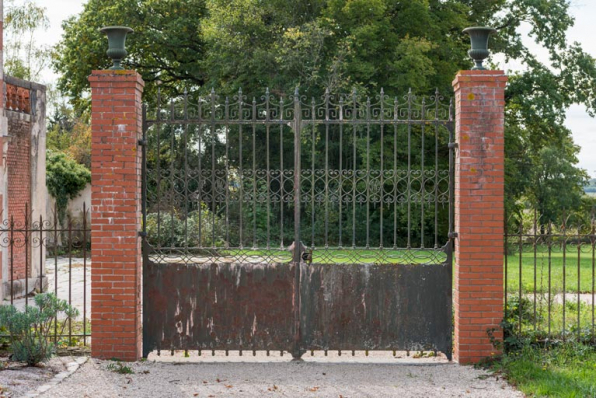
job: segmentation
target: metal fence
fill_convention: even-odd
[[[535,341],[564,340],[574,339],[585,342],[596,342],[595,304],[596,292],[596,223],[594,214],[577,213],[550,218],[533,213],[525,213],[509,218],[505,236],[505,313],[504,322],[506,337],[527,338]]]
[[[381,92],[373,98],[353,94],[341,95],[325,94],[321,97],[308,99],[297,92],[285,98],[267,91],[262,96],[250,98],[241,92],[232,97],[186,95],[165,105],[157,98],[157,105],[146,112],[144,126],[144,194],[144,225],[153,260],[157,262],[197,263],[220,262],[288,262],[296,252],[293,242],[302,242],[314,263],[445,263],[448,257],[453,180],[453,105],[438,94],[425,98],[410,94],[393,98]]]
[[[91,262],[90,258],[91,238],[90,218],[88,208],[84,203],[80,211],[69,212],[61,223],[56,208],[46,218],[42,215],[36,217],[26,204],[24,214],[13,215],[0,224],[0,245],[2,249],[2,261],[3,305],[14,305],[19,311],[26,311],[28,307],[34,305],[34,296],[42,292],[50,292],[79,310],[79,317],[62,323],[60,318],[53,320],[51,337],[55,343],[64,346],[87,346],[90,342],[91,331],[90,316],[90,302]],[[6,337],[6,331],[0,331],[0,337]]]

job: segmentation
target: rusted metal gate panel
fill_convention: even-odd
[[[305,350],[419,350],[451,353],[451,335],[447,332],[451,326],[451,266],[444,264],[425,265],[383,264],[354,264],[346,266],[323,264],[301,264],[301,346]]]
[[[214,263],[197,265],[153,263],[144,272],[144,309],[143,342],[145,355],[154,350],[186,349],[203,350],[276,350],[291,351],[294,343],[295,325],[292,316],[294,312],[294,266],[290,264],[237,264]]]
[[[402,98],[390,98],[382,92],[373,100],[356,94],[335,96],[326,92],[321,98],[308,101],[296,91],[286,99],[269,94],[249,100],[242,92],[224,100],[213,92],[206,96],[185,96],[162,107],[159,93],[155,111],[144,115],[143,164],[144,354],[154,350],[283,350],[299,357],[307,350],[436,350],[451,355],[451,277],[453,226],[454,149],[452,104],[446,105],[438,94],[420,101],[410,93]]]

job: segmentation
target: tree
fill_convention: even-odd
[[[146,91],[150,96],[155,96],[156,81],[163,81],[165,90],[171,94],[180,94],[186,85],[203,85],[205,72],[200,68],[200,61],[203,57],[204,47],[200,32],[205,15],[205,0],[89,0],[82,13],[63,22],[64,35],[62,40],[55,49],[54,68],[61,75],[57,86],[60,91],[70,98],[78,113],[88,106],[88,98],[80,95],[88,90],[87,76],[95,69],[106,69],[112,64],[105,54],[107,49],[107,39],[98,29],[110,25],[124,25],[132,27],[135,31],[126,42],[130,55],[124,63],[125,67],[139,70],[147,84]]]
[[[162,100],[178,94],[184,86],[200,93],[215,87],[219,93],[234,94],[241,87],[245,93],[258,94],[268,85],[274,94],[287,95],[297,86],[307,95],[320,96],[327,87],[336,92],[345,92],[354,87],[362,94],[373,94],[383,87],[388,95],[403,95],[411,87],[419,94],[431,94],[437,86],[443,94],[451,92],[451,82],[457,70],[469,68],[472,64],[467,54],[470,39],[460,32],[466,27],[480,25],[495,26],[499,33],[491,41],[493,51],[527,66],[512,74],[506,92],[507,209],[519,212],[521,197],[544,198],[534,204],[552,200],[537,191],[536,176],[549,167],[544,164],[554,154],[565,154],[564,174],[552,174],[555,179],[569,178],[574,183],[581,181],[569,131],[563,125],[567,108],[572,104],[583,104],[591,115],[596,114],[596,62],[578,43],[568,44],[565,33],[573,24],[567,0],[306,0],[284,1],[234,0],[174,1],[90,0],[82,14],[65,22],[65,38],[58,48],[55,68],[62,76],[58,87],[79,107],[86,107],[87,77],[91,69],[106,67],[109,61],[103,54],[107,45],[96,30],[108,21],[129,24],[138,31],[131,37],[129,66],[138,69],[147,81],[147,102],[154,102],[157,81],[162,81]],[[531,25],[530,36],[549,53],[549,64],[544,64],[524,45],[519,30],[523,22]]]
[[[19,78],[32,81],[38,80],[42,71],[48,66],[51,59],[51,49],[46,46],[40,46],[36,44],[34,39],[36,34],[40,31],[44,31],[50,28],[49,20],[46,14],[46,9],[35,4],[34,0],[26,0],[22,3],[15,4],[15,0],[7,1],[5,22],[6,26],[5,33],[6,37],[4,50],[5,56],[5,67],[7,74]]]
[[[531,181],[534,188],[530,191],[529,196],[531,203],[541,216],[541,226],[551,222],[559,222],[561,214],[568,213],[572,210],[578,209],[582,203],[583,186],[588,180],[587,173],[583,170],[578,169],[573,165],[577,163],[576,155],[580,149],[568,141],[563,148],[548,146],[541,148],[532,159],[535,165]]]
[[[91,168],[91,129],[88,114],[77,115],[72,108],[65,104],[56,104],[54,107],[54,112],[52,116],[48,118],[47,137],[47,149],[55,151],[63,152],[75,161],[89,169]]]
[[[56,200],[58,221],[62,224],[65,218],[68,201],[75,198],[85,187],[91,180],[91,172],[84,166],[71,159],[61,152],[48,151],[47,158],[46,173],[46,182],[48,191]]]

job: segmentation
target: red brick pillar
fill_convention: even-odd
[[[502,71],[460,71],[453,82],[456,102],[456,141],[458,145],[455,168],[455,229],[457,233],[455,257],[455,280],[454,303],[455,325],[454,358],[461,363],[474,363],[496,352],[490,341],[487,330],[498,327],[503,316],[503,248],[504,207],[504,94],[507,78]],[[496,330],[495,336],[502,339],[502,331]]]
[[[141,243],[138,234],[141,228],[141,152],[137,144],[142,134],[142,95],[144,83],[140,75],[134,71],[106,71],[93,71],[89,79],[92,90],[92,283],[91,290],[92,356],[98,358],[116,358],[133,361],[139,359],[142,353],[141,292],[142,272]]]

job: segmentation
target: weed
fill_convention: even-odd
[[[134,374],[134,372],[131,367],[128,366],[121,363],[122,362],[116,361],[118,362],[113,362],[108,364],[107,366],[107,370],[120,374]]]

